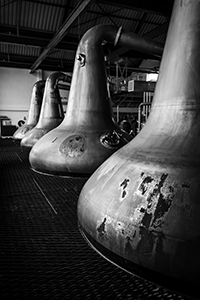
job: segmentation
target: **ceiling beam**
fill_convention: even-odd
[[[169,25],[169,22],[167,22],[163,24],[148,32],[143,36],[147,37],[151,39],[155,39],[154,38],[163,34],[164,33],[168,34],[167,33]]]
[[[112,10],[114,11],[108,13],[106,12],[103,13],[103,12],[91,10],[87,10],[87,14],[89,17],[89,14],[97,15],[99,17],[92,18],[92,21],[94,18],[94,20],[102,18],[106,16],[108,16],[114,18],[116,20],[124,20],[124,16],[118,15],[116,13],[123,10],[123,8],[119,8],[115,10]],[[125,19],[128,21],[136,22],[140,22],[141,21],[137,19],[139,18],[133,17],[126,17]],[[156,21],[152,20],[146,20],[145,23],[147,24],[158,25],[158,23]],[[146,12],[143,13],[147,14]]]
[[[135,30],[134,31],[135,34],[139,34],[140,31],[143,26],[148,15],[147,12],[143,12],[143,14],[140,20],[139,21],[139,22]],[[131,29],[130,31],[132,31]]]
[[[0,66],[3,67],[22,68],[31,70],[30,69],[31,63],[32,65],[35,60],[35,56],[27,56],[11,54],[4,53],[5,54],[0,53]],[[60,59],[51,59],[47,58],[40,64],[41,69],[49,70],[54,71],[61,71],[68,72],[72,73],[74,65],[72,61],[63,61],[61,66],[61,64]]]
[[[16,26],[4,25],[1,24],[0,29],[0,42],[13,43],[15,43],[12,41],[16,41],[16,44],[21,44],[35,46],[44,47],[48,44],[49,40],[53,39],[55,33],[49,32],[51,31],[38,30],[22,27],[21,26],[19,30],[17,33]],[[69,46],[69,50],[77,49],[78,44],[78,40],[77,36],[68,34],[68,35],[63,38],[61,42],[60,41],[56,47],[57,49],[68,50],[68,44]]]
[[[60,28],[56,33],[53,38],[49,43],[45,49],[41,54],[36,60],[30,69],[30,73],[34,73],[34,71],[38,68],[41,63],[52,49],[59,43],[66,34],[69,28],[81,13],[83,13],[86,9],[94,0],[82,0],[84,1],[80,2],[79,3],[74,9],[70,15],[68,16],[66,20]]]
[[[11,34],[0,33],[0,42],[11,44],[15,44],[27,46],[32,46],[45,48],[49,40],[46,36],[45,33],[43,38],[37,37],[35,37],[30,34],[27,36],[20,35],[20,36],[15,35]],[[68,40],[66,41],[62,41],[53,49],[60,50],[69,50],[76,51],[78,44],[78,43],[77,39],[73,38],[70,38],[70,36],[68,36]]]

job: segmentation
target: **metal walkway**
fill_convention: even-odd
[[[33,172],[30,168],[28,158],[28,151],[22,148],[11,139],[0,139],[0,269],[0,298],[7,300],[13,299],[18,300],[24,299],[51,300],[77,299],[84,300],[118,299],[123,300],[155,299],[187,300],[192,298],[186,297],[158,286],[141,278],[129,274],[109,262],[92,249],[85,241],[78,230],[76,210],[77,200],[82,187],[87,179],[83,178],[67,178],[52,176],[47,176]]]

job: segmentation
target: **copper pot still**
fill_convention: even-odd
[[[14,132],[13,137],[14,140],[19,140],[19,141],[24,137],[26,133],[32,129],[34,127],[35,127],[38,121],[40,114],[41,107],[42,103],[43,96],[43,92],[45,85],[45,80],[39,80],[41,81],[37,81],[33,86],[31,96],[30,105],[26,122]]]
[[[40,114],[39,119],[35,127],[31,131],[27,132],[21,141],[21,146],[29,148],[32,148],[35,143],[43,136],[48,132],[59,125],[62,121],[64,117],[64,114],[58,87],[58,81],[65,81],[67,77],[64,73],[60,72],[54,72],[49,75],[46,81],[45,87]]]
[[[192,286],[198,288],[200,281],[200,190],[199,186],[200,180],[200,38],[200,1],[192,0],[175,0],[161,63],[158,81],[156,86],[151,113],[145,126],[133,140],[115,153],[101,165],[85,184],[78,199],[78,219],[82,233],[94,247],[103,254],[108,252],[112,260],[116,255],[116,262],[128,270],[131,265],[133,274],[134,267],[140,267],[144,269],[143,275],[149,271],[161,278],[166,276],[165,284],[170,281],[181,282],[182,287]],[[151,276],[151,281],[155,277]]]
[[[122,32],[122,30],[110,25],[100,25],[92,28],[85,33],[80,42],[77,50],[68,102],[67,112],[63,121],[59,126],[44,136],[31,150],[29,158],[30,163],[33,169],[43,173],[70,176],[80,176],[89,175],[94,172],[101,163],[117,150],[130,141],[132,137],[120,129],[118,125],[113,121],[112,114],[112,108],[110,104],[107,87],[107,80],[102,43],[105,41],[112,43],[124,45],[138,49],[145,52],[150,51],[156,55],[161,56],[163,48],[160,44],[129,33]]]

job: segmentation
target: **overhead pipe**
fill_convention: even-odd
[[[156,37],[166,33],[167,29],[168,30],[169,23],[167,20],[167,22],[161,25],[146,33],[143,37],[148,38],[152,40]],[[108,56],[108,58],[109,60],[114,59],[117,57],[125,55],[125,54],[127,51],[127,47],[120,47],[122,48],[117,48],[116,50],[111,52]],[[142,69],[140,68],[129,68],[132,70],[137,72],[141,72]],[[147,70],[143,69],[146,74],[147,72],[148,74],[149,70]],[[151,70],[150,70],[151,73],[153,71]]]
[[[131,140],[132,137],[120,129],[118,125],[112,120],[112,108],[110,104],[107,87],[107,80],[102,43],[105,41],[117,44],[121,43],[133,48],[140,49],[147,52],[152,52],[157,55],[162,55],[163,46],[159,43],[153,42],[133,34],[131,39],[131,33],[122,32],[122,28],[119,29],[113,26],[107,25],[99,25],[92,28],[85,33],[80,42],[77,50],[72,80],[68,102],[68,106],[65,118],[61,124],[42,138],[32,149],[30,153],[29,160],[31,165],[34,170],[49,174],[66,175],[78,176],[91,174],[100,164],[114,152]]]
[[[116,35],[114,43],[116,44],[114,45],[118,44],[118,46],[122,46],[126,45],[127,48],[130,48],[135,50],[138,51],[154,55],[154,56],[161,57],[163,52],[163,44],[155,41],[154,40],[147,37],[138,35],[131,32],[123,32],[123,29],[124,28],[120,27]]]
[[[115,153],[101,165],[89,179],[83,188],[78,200],[78,219],[81,231],[91,245],[97,249],[101,254],[125,269],[172,289],[187,293],[199,295],[200,273],[200,224],[199,220],[200,212],[200,191],[199,187],[200,177],[200,55],[200,1],[192,0],[175,0],[164,50],[150,114],[146,124],[134,139]]]
[[[25,134],[21,141],[20,145],[24,147],[32,148],[35,143],[44,135],[51,130],[59,125],[62,121],[64,117],[64,114],[58,87],[58,82],[62,80],[62,81],[71,80],[67,75],[61,72],[54,72],[49,75],[46,81],[44,93],[43,97],[41,110],[38,122],[34,128]]]
[[[42,102],[43,96],[43,92],[45,85],[45,80],[39,80],[41,81],[37,81],[33,86],[31,96],[30,105],[26,122],[14,132],[13,137],[13,139],[21,141],[21,140],[25,135],[28,131],[29,131],[34,127],[35,127],[38,121],[40,113]]]

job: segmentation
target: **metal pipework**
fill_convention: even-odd
[[[72,80],[68,102],[68,106],[65,118],[61,124],[42,138],[31,150],[29,158],[30,163],[33,169],[45,173],[51,173],[61,175],[73,175],[71,176],[90,174],[107,158],[114,152],[128,142],[132,138],[128,134],[121,130],[118,125],[113,122],[112,117],[112,110],[107,89],[107,79],[102,44],[105,40],[112,43],[120,43],[120,38],[124,37],[124,44],[126,35],[129,38],[127,44],[130,46],[139,48],[138,44],[140,39],[134,35],[135,42],[130,43],[130,34],[125,33],[113,26],[105,25],[100,25],[92,28],[84,34],[81,40],[77,50]],[[158,43],[155,43],[155,52],[158,53]],[[147,47],[146,49],[147,53],[151,47]],[[143,43],[141,48],[144,49]]]
[[[34,127],[35,127],[38,121],[40,113],[42,102],[43,94],[43,90],[45,86],[45,80],[39,80],[41,81],[37,81],[33,86],[31,96],[30,105],[27,119],[25,123],[22,126],[17,129],[13,135],[13,139],[17,140],[21,140],[25,135],[28,131],[29,131]]]
[[[163,44],[155,41],[146,37],[142,36],[129,32],[124,32],[122,29],[122,27],[120,27],[116,36],[115,40],[115,44],[117,44],[120,46],[126,46],[127,48],[131,48],[138,51],[150,54],[153,54],[154,56],[161,57],[163,52]]]
[[[143,118],[141,118],[142,114],[142,108],[145,108],[145,113],[146,111],[145,117],[147,122],[148,115],[147,117],[147,114],[146,109],[148,106],[150,110],[151,106],[151,102],[143,102],[139,104],[138,111],[138,126],[137,131],[139,132],[143,126],[141,119]]]
[[[66,81],[68,77],[64,73],[60,72],[54,72],[48,76],[46,81],[44,93],[41,110],[38,122],[34,128],[25,134],[25,135],[21,141],[21,146],[30,148],[44,135],[51,130],[59,125],[62,121],[64,117],[64,114],[61,101],[59,90],[57,85],[60,80]]]
[[[135,138],[105,161],[89,179],[81,191],[78,202],[78,218],[81,230],[93,246],[120,266],[134,273],[140,270],[140,275],[160,283],[165,286],[188,293],[199,293],[200,275],[200,224],[199,220],[200,212],[200,191],[199,187],[200,177],[200,53],[200,2],[195,0],[175,0],[174,6],[161,63],[159,76],[155,91],[150,115],[146,124]]]

